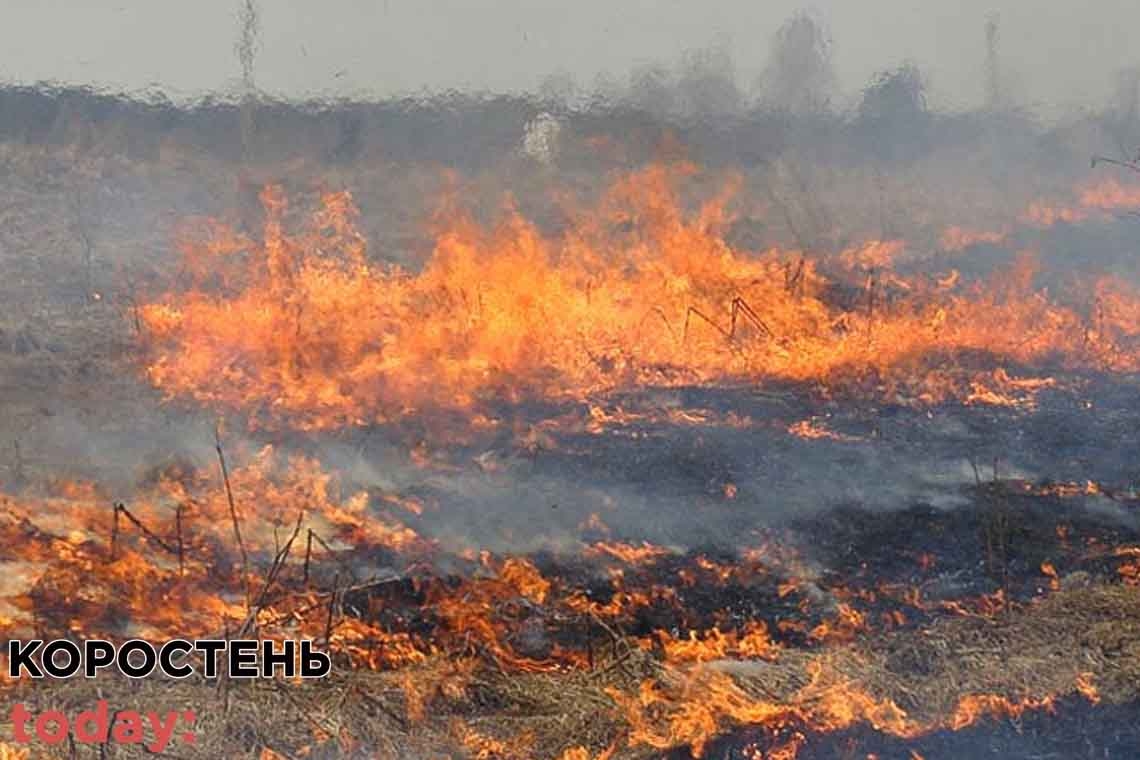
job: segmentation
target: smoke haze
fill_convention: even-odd
[[[765,67],[773,34],[790,15],[805,6],[799,0],[690,2],[651,0],[557,2],[526,0],[474,3],[449,0],[427,3],[410,0],[330,0],[322,3],[262,5],[256,84],[276,96],[384,96],[425,90],[535,91],[561,75],[587,90],[625,79],[641,65],[674,62],[687,51],[715,48],[729,53],[742,87],[749,91]],[[1102,0],[1094,5],[1052,0],[962,0],[950,3],[917,3],[895,0],[856,3],[822,0],[806,7],[831,30],[840,89],[848,97],[858,92],[875,72],[911,61],[930,77],[932,99],[941,107],[975,106],[985,98],[986,18],[999,23],[998,51],[1002,74],[1023,104],[1045,112],[1098,102],[1111,92],[1114,73],[1138,63],[1132,36],[1140,24],[1140,6],[1131,0]],[[83,3],[0,1],[0,79],[21,84],[47,80],[133,91],[152,86],[182,97],[234,89],[242,77],[233,54],[240,3],[233,0]]]

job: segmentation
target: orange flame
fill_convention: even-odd
[[[1126,370],[1140,367],[1135,337],[1140,298],[1124,285],[1107,280],[1095,285],[1099,313],[1092,325],[1075,309],[1034,290],[1031,256],[990,286],[884,275],[902,249],[898,241],[872,241],[840,255],[865,293],[860,302],[841,306],[826,296],[831,283],[818,273],[815,261],[776,250],[753,254],[733,249],[721,234],[729,215],[724,197],[716,198],[691,219],[682,214],[671,172],[658,166],[618,180],[598,208],[559,237],[548,237],[510,208],[496,228],[484,229],[462,214],[451,217],[425,267],[415,276],[367,259],[348,193],[328,194],[303,231],[285,231],[285,197],[273,187],[263,193],[267,219],[261,241],[250,241],[214,223],[205,239],[183,245],[190,284],[140,308],[150,354],[147,375],[168,394],[248,411],[255,422],[279,422],[284,416],[299,427],[328,428],[381,421],[430,407],[468,408],[488,398],[578,397],[628,386],[782,380],[814,382],[842,389],[870,382],[886,393],[925,403],[970,395],[969,384],[939,357],[974,351],[1025,364],[1061,356],[1069,365]],[[888,302],[876,292],[888,284],[904,294]],[[864,283],[858,269],[874,270]]]

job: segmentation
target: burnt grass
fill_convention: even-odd
[[[623,567],[622,591],[669,590],[616,625],[623,635],[646,637],[661,629],[678,638],[697,628],[741,629],[750,621],[764,620],[774,640],[786,648],[810,650],[825,646],[809,634],[814,625],[834,619],[838,603],[848,604],[866,617],[868,638],[885,628],[919,634],[929,625],[955,615],[946,605],[996,597],[1005,608],[1024,608],[1051,588],[1077,589],[1121,582],[1114,547],[1140,544],[1139,504],[1133,483],[1138,414],[1132,380],[1087,376],[1041,394],[1033,411],[947,405],[929,410],[887,406],[819,407],[801,395],[698,388],[670,391],[673,402],[686,409],[742,410],[765,422],[745,430],[713,423],[696,428],[645,418],[600,434],[561,433],[558,447],[518,458],[522,480],[558,473],[594,483],[629,484],[661,495],[659,514],[580,538],[631,543],[674,538],[695,518],[706,522],[705,531],[685,533],[691,544],[647,562]],[[1018,718],[987,718],[959,731],[940,730],[910,741],[883,734],[866,725],[827,734],[792,725],[774,738],[770,728],[736,730],[707,747],[703,757],[745,760],[803,733],[799,758],[827,760],[985,757],[1010,758],[1131,758],[1140,753],[1139,703],[1091,705],[1083,699],[1065,697],[1052,710],[1028,712]],[[758,482],[794,462],[821,473],[853,471],[868,461],[868,450],[887,451],[903,469],[925,463],[958,461],[960,478],[935,482],[947,502],[904,491],[910,505],[882,504],[828,490],[834,502],[800,513],[767,513]],[[506,642],[525,656],[542,657],[554,645],[606,647],[607,633],[588,623],[524,605],[503,612],[512,632]],[[592,558],[549,550],[528,555],[561,596],[576,591],[603,605],[619,590]],[[429,636],[433,622],[422,617],[423,587],[404,583],[383,587],[383,603],[357,605],[385,611],[389,623]],[[707,570],[709,560],[722,567],[745,566],[741,546],[782,545],[804,560],[807,570],[760,559],[747,570],[720,582]],[[787,422],[815,416],[852,439],[803,441],[785,434]],[[739,499],[728,503],[718,494],[722,482],[742,483]],[[691,499],[688,514],[675,519],[671,496]],[[681,749],[659,756],[668,760],[685,760],[692,755]],[[559,504],[550,514],[568,513],[579,519],[572,504]],[[897,592],[918,588],[921,607]],[[613,401],[636,410],[636,397]],[[786,581],[797,581],[793,592],[779,591]],[[879,472],[899,476],[888,462]]]
[[[1107,519],[1070,498],[1024,492],[1025,484],[989,483],[977,485],[971,505],[947,512],[923,505],[887,514],[842,507],[797,524],[798,528],[813,535],[816,555],[826,568],[822,577],[838,584],[908,583],[921,586],[931,600],[1005,592],[1009,599],[1023,601],[1040,594],[1050,581],[1040,569],[1047,563],[1054,568],[1061,580],[1079,578],[1078,573],[1100,576],[1115,574],[1116,562],[1095,548],[1115,547],[1140,541],[1140,532],[1133,521]],[[926,554],[932,565],[924,571],[915,560]],[[1125,502],[1120,509],[1134,514],[1140,504]]]
[[[447,504],[447,514],[400,515],[411,528],[429,537],[442,521],[475,526],[487,536],[506,529],[508,542],[570,534],[583,541],[652,542],[671,549],[662,556],[623,568],[620,588],[601,570],[598,558],[550,548],[526,553],[560,595],[577,592],[604,606],[619,591],[644,592],[654,600],[621,622],[624,634],[649,637],[656,629],[683,636],[688,630],[738,626],[761,619],[785,646],[812,646],[803,629],[779,628],[781,621],[798,621],[808,630],[833,617],[842,601],[867,616],[872,629],[897,610],[891,628],[920,626],[947,613],[945,604],[989,595],[1019,605],[1051,589],[1120,580],[1112,547],[1140,544],[1140,501],[1135,488],[1140,419],[1134,379],[1087,375],[1062,377],[1058,387],[1042,391],[1033,410],[947,404],[927,409],[871,404],[819,403],[801,389],[689,388],[608,397],[599,403],[630,411],[651,411],[663,404],[713,413],[703,425],[685,425],[650,414],[591,433],[571,425],[551,429],[553,447],[521,452],[508,434],[492,433],[449,448],[450,463],[470,469],[472,460],[491,451],[501,470],[485,475],[511,484],[497,489],[443,490],[437,482],[412,485],[403,494]],[[423,611],[425,585],[387,584],[348,601],[358,610],[380,610],[378,622],[427,634],[432,622]],[[552,642],[581,646],[583,627],[539,610],[520,608],[512,622],[528,627],[528,643],[541,653]],[[800,564],[792,568],[762,554],[755,564],[721,582],[702,563],[741,567],[744,547],[787,547]],[[814,419],[847,439],[805,440],[787,433],[790,423]],[[366,458],[376,456],[393,431],[371,431],[347,439]],[[456,585],[469,570],[460,563],[450,570],[436,566],[426,584]],[[550,404],[514,411],[538,419],[571,415],[576,407]],[[620,513],[575,492],[584,483],[620,502]],[[718,422],[729,411],[753,421],[744,427]],[[583,530],[584,521],[598,511],[608,528]],[[726,483],[739,488],[735,498],[725,498]],[[921,607],[904,595],[917,589]]]
[[[824,645],[809,634],[815,626],[834,619],[840,602],[865,615],[868,636],[881,627],[909,631],[961,613],[953,604],[970,605],[989,595],[999,606],[1020,606],[1056,587],[1069,589],[1120,581],[1117,569],[1129,560],[1112,554],[1113,547],[1140,545],[1140,531],[1133,517],[1140,504],[1123,498],[1089,497],[1050,493],[1051,484],[997,480],[965,488],[969,503],[949,510],[922,505],[886,512],[843,505],[756,535],[810,559],[811,577],[802,577],[805,566],[786,567],[777,559],[744,560],[738,549],[725,544],[702,546],[622,567],[620,586],[600,571],[597,557],[543,551],[528,555],[542,575],[553,583],[553,598],[579,593],[599,605],[609,604],[617,592],[643,592],[649,599],[615,624],[622,634],[646,638],[661,630],[682,638],[691,630],[741,630],[751,621],[765,621],[773,639],[785,647],[812,648]],[[430,640],[438,622],[431,615],[428,588],[458,589],[464,573],[405,579],[346,595],[346,608],[372,622]],[[606,632],[582,618],[540,605],[507,605],[498,612],[512,636],[507,642],[527,657],[546,657],[552,643],[579,649],[606,640]],[[713,567],[739,569],[725,580],[716,577]]]

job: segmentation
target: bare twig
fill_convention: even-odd
[[[185,574],[184,551],[182,524],[183,504],[180,502],[176,507],[175,515],[177,550],[180,577]]]
[[[228,664],[221,666],[218,672],[218,682],[216,688],[223,701],[223,714],[228,716],[229,706],[229,686],[230,674]],[[223,618],[224,634],[224,639],[228,642],[230,638],[229,622],[228,618]]]
[[[1103,156],[1095,155],[1091,158],[1090,167],[1094,168],[1100,163],[1105,163],[1114,165],[1129,169],[1140,174],[1140,163],[1133,161],[1122,161]]]
[[[141,319],[138,301],[136,294],[136,284],[129,268],[127,268],[125,274],[125,278],[127,285],[127,298],[129,302],[132,316],[133,325],[137,338],[141,339],[143,335],[141,324]]]
[[[623,635],[616,631],[594,612],[589,610],[589,616],[592,621],[597,623],[609,636],[611,641],[611,647],[612,661],[605,666],[599,673],[599,675],[605,674],[616,667],[627,677],[632,678],[632,675],[624,665],[625,660],[631,656],[633,649]],[[625,651],[621,654],[618,653],[619,646],[624,644]]]
[[[686,312],[686,317],[683,332],[683,343],[687,342],[687,338],[689,330],[690,320],[693,315],[697,316],[718,331],[724,337],[728,340],[731,340],[731,333],[723,328],[696,307],[690,306]]]
[[[739,316],[742,314],[753,324],[760,329],[769,337],[773,337],[772,331],[751,306],[742,298],[742,297],[738,296],[733,299],[731,307],[731,325],[730,336],[735,336]]]
[[[796,267],[792,270],[786,267],[785,274],[785,288],[787,292],[796,295],[802,295],[802,285],[806,256],[801,252]]]
[[[332,594],[330,595],[327,615],[324,641],[326,647],[330,647],[334,618],[334,614],[339,594],[338,589],[340,576],[339,571],[334,577]]]
[[[245,589],[247,610],[251,605],[250,591],[248,583],[249,571],[249,565],[248,556],[241,533],[240,522],[233,495],[219,429],[216,425],[215,430],[215,447],[219,462],[236,541],[239,549],[242,562],[243,578],[243,585]]]
[[[310,573],[310,564],[312,552],[312,546],[314,535],[313,531],[310,527],[307,532],[306,547],[303,568],[303,583],[307,585],[309,581]]]
[[[121,503],[115,504],[116,515],[116,519],[114,527],[114,534],[117,538],[118,530],[118,523],[117,516],[121,514],[125,518],[132,524],[148,539],[170,554],[179,555],[179,550],[171,545],[148,528]]]
[[[399,575],[385,578],[375,578],[351,585],[337,588],[333,590],[317,592],[311,594],[301,591],[288,593],[277,598],[275,603],[302,597],[312,599],[311,603],[292,608],[271,618],[266,619],[263,623],[264,627],[271,627],[286,620],[293,619],[318,609],[328,609],[328,601],[335,595],[342,598],[347,594],[379,587],[404,580],[406,576]],[[266,605],[261,607],[264,611]]]
[[[90,228],[90,220],[85,214],[83,194],[81,189],[77,187],[74,192],[72,200],[72,209],[74,216],[74,227],[83,249],[84,275],[84,299],[89,303],[93,301],[95,297],[93,284],[95,243]]]
[[[866,288],[868,301],[867,312],[867,318],[868,322],[867,329],[867,340],[869,345],[871,340],[874,324],[875,298],[875,292],[876,282],[874,269],[871,269],[867,279]]]
[[[654,306],[644,315],[638,325],[638,330],[642,327],[652,314],[657,314],[666,327],[674,341],[676,340],[676,336],[672,326],[663,310],[660,306]]]
[[[113,562],[116,558],[119,527],[119,513],[120,505],[116,503],[112,505],[113,515],[109,546],[109,560]]]
[[[699,309],[693,306],[688,307],[683,331],[682,342],[686,344],[691,319],[694,315],[710,325],[728,341],[736,340],[737,328],[742,316],[770,338],[775,336],[772,331],[753,308],[742,297],[736,296],[731,303],[730,312],[730,326],[727,330]]]
[[[257,616],[269,593],[285,564],[295,540],[299,534],[305,514],[304,510],[300,510],[292,534],[286,543],[276,554],[263,586],[251,606],[246,619],[238,633],[239,638],[245,634],[256,622]]]

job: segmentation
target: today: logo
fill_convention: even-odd
[[[10,711],[12,738],[17,744],[28,744],[36,740],[49,745],[56,745],[68,740],[85,744],[130,744],[143,745],[152,753],[162,753],[170,744],[179,725],[183,730],[177,739],[188,746],[197,742],[194,727],[198,715],[192,710],[158,712],[154,711],[118,710],[112,711],[107,700],[99,700],[93,709],[85,710],[75,715],[69,715],[60,710],[51,709],[36,713],[23,703],[15,702]]]

